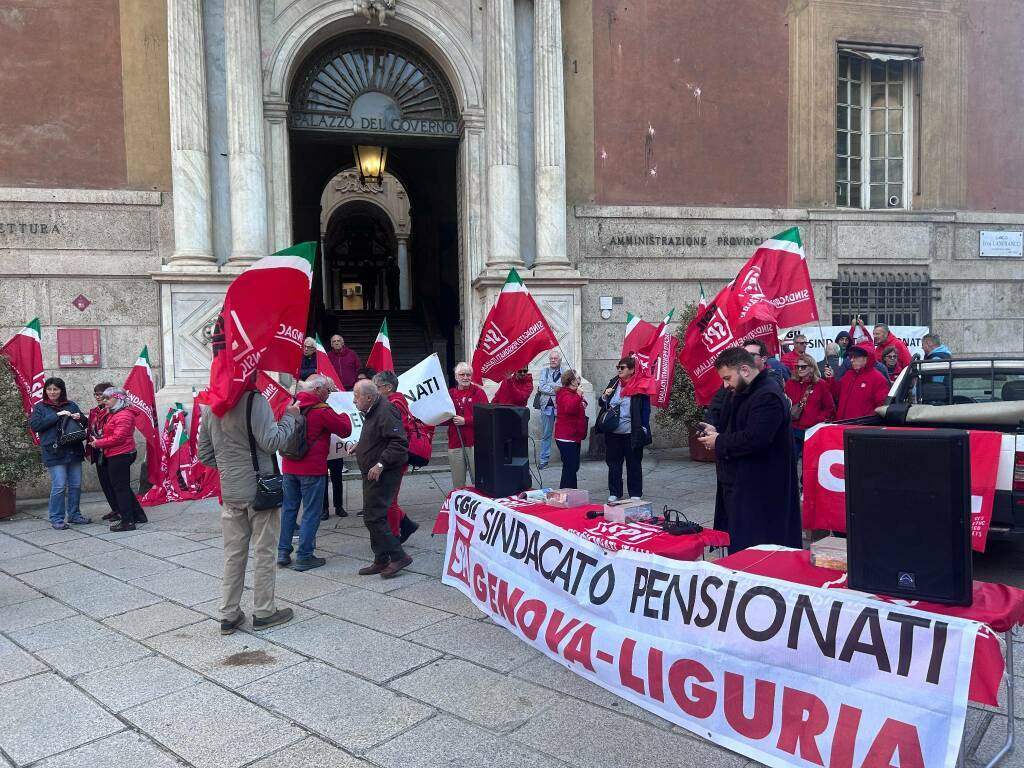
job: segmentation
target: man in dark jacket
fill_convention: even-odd
[[[300,381],[304,381],[310,376],[317,372],[317,367],[316,340],[311,337],[305,337],[303,345],[303,355],[297,377]]]
[[[801,535],[797,478],[792,443],[790,406],[776,380],[765,371],[758,371],[753,356],[741,347],[724,351],[714,362],[724,384],[735,393],[727,403],[721,430],[709,424],[704,425],[706,435],[698,439],[708,448],[716,451],[719,488],[716,498],[715,528],[727,530],[730,536],[730,552],[736,552],[756,545],[773,544],[797,548],[801,547]]]
[[[374,556],[374,563],[359,570],[360,575],[380,574],[384,578],[392,578],[412,562],[388,524],[387,513],[401,481],[402,469],[408,462],[408,442],[399,411],[381,395],[372,381],[362,380],[355,383],[353,394],[355,405],[363,415],[363,425],[358,444],[354,448],[360,470],[363,474],[363,520],[370,534],[370,543]]]

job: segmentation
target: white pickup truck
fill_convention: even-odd
[[[959,358],[946,361],[916,361],[902,371],[892,386],[884,405],[877,409],[877,416],[858,419],[853,423],[909,427],[942,427],[994,431],[1002,433],[1002,438],[992,519],[989,536],[995,539],[1024,533],[1024,357],[991,358]]]

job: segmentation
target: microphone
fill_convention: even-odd
[[[912,358],[912,361],[921,361],[922,357],[920,353],[915,353]]]
[[[601,511],[590,510],[586,512],[586,519],[594,519],[598,517],[603,517],[605,512]]]

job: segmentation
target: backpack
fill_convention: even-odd
[[[434,428],[425,424],[414,417],[406,429],[408,441],[408,464],[413,467],[422,467],[427,465],[431,459]]]
[[[295,418],[296,428],[285,444],[279,451],[283,458],[291,460],[301,460],[306,457],[311,446],[308,440],[306,415],[309,410],[331,407],[324,403],[317,403],[300,409],[299,415]]]

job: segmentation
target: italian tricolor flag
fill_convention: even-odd
[[[208,402],[215,416],[223,416],[235,405],[258,370],[292,374],[299,368],[307,320],[313,267],[317,246],[316,242],[307,242],[283,250],[257,261],[236,278],[228,288],[212,339],[213,356],[208,391]]]
[[[557,339],[516,270],[511,269],[495,304],[485,319],[473,358],[473,379],[478,383],[484,378],[500,383],[507,374],[527,367],[540,354],[558,346]]]
[[[161,464],[159,458],[161,454],[160,438],[156,416],[155,383],[149,358],[148,346],[144,346],[124,383],[123,388],[127,394],[129,403],[136,415],[136,427],[144,436],[147,447],[146,463],[148,481],[157,486],[162,480]]]
[[[377,371],[389,371],[394,372],[394,365],[392,357],[390,340],[389,338],[386,317],[383,322],[367,361],[367,366]]]
[[[35,318],[10,339],[0,350],[0,356],[6,358],[12,370],[21,395],[26,416],[30,413],[34,405],[43,399],[43,384],[45,380],[41,348],[39,319]]]
[[[624,357],[636,353],[643,353],[650,345],[658,334],[658,328],[640,317],[627,312],[627,321],[622,348],[620,356]]]

